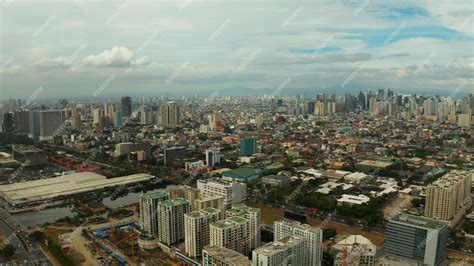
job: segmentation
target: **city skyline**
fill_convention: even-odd
[[[394,3],[387,1],[299,1],[235,1],[227,3],[212,1],[165,1],[103,2],[78,0],[69,2],[2,1],[2,30],[0,76],[2,98],[29,98],[82,97],[97,98],[124,95],[208,95],[225,92],[249,94],[265,92],[291,95],[300,91],[353,91],[383,88],[417,93],[438,92],[448,94],[454,90],[464,93],[472,88],[473,47],[472,8],[467,1],[417,2],[401,1]]]

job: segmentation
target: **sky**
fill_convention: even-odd
[[[285,94],[297,89],[326,92],[334,90],[353,91],[383,88],[389,88],[418,92],[454,91],[467,92],[474,88],[474,0],[391,1],[381,0],[313,0],[309,1],[289,0],[94,0],[56,0],[52,1],[0,0],[0,94],[2,98],[103,97],[129,95],[197,94],[218,93],[222,90],[270,89],[279,94]]]

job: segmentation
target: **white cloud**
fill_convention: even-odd
[[[150,63],[147,59],[143,57],[139,58],[136,58],[135,53],[131,50],[125,47],[114,47],[110,50],[106,50],[99,54],[95,55],[91,55],[83,59],[83,64],[96,67],[128,67],[134,65],[134,66],[141,65],[146,65]]]
[[[70,63],[67,57],[58,57],[56,58],[44,58],[40,60],[33,63],[33,65],[39,68],[52,69],[63,69],[68,68],[70,67]]]

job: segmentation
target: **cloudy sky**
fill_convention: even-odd
[[[128,94],[159,95],[165,93],[213,92],[217,90],[247,88],[253,89],[274,88],[284,93],[293,89],[329,90],[336,88],[353,91],[363,88],[397,88],[422,91],[453,90],[468,91],[474,87],[474,16],[474,2],[470,0],[390,1],[380,0],[313,0],[309,1],[289,0],[176,0],[172,1],[152,0],[60,0],[48,1],[0,0],[0,82],[2,98],[27,97],[41,93],[38,98],[83,96],[98,97]]]

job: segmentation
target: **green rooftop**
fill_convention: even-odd
[[[418,226],[431,229],[438,229],[448,225],[445,222],[420,216],[413,215],[405,213],[403,213],[393,219],[392,220],[392,221],[399,222],[405,224],[411,225]]]
[[[155,190],[143,193],[141,195],[142,198],[162,198],[170,195],[169,194],[167,191],[160,189],[157,190]]]
[[[240,217],[230,217],[232,218],[225,219],[212,224],[212,226],[216,227],[220,229],[228,229],[234,227],[234,226],[243,224],[249,222],[245,219]]]
[[[189,203],[186,199],[178,197],[177,198],[171,199],[166,200],[159,203],[161,207],[161,205],[162,205],[166,207],[172,207],[185,204],[189,204]]]
[[[186,214],[188,216],[192,218],[198,218],[203,217],[207,214],[213,215],[211,214],[216,214],[220,213],[220,210],[210,207],[207,208],[190,212]]]

